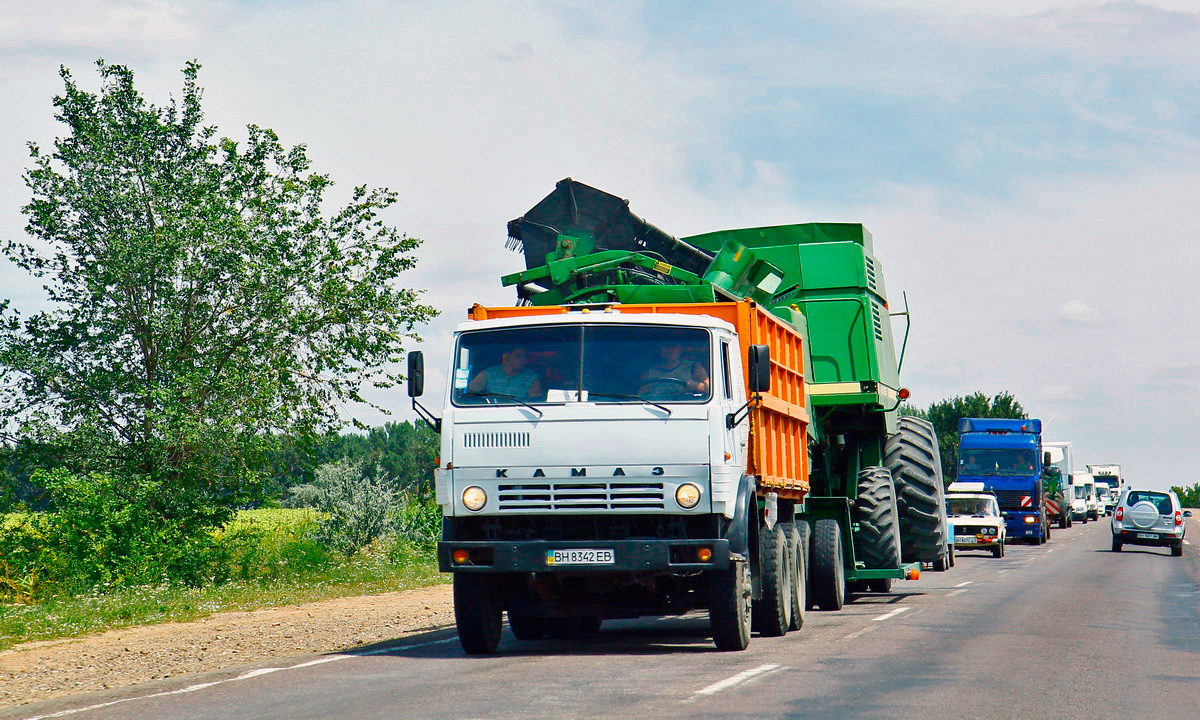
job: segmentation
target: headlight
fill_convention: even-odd
[[[481,488],[477,486],[472,486],[467,488],[463,491],[462,498],[463,503],[466,508],[472,511],[477,511],[483,508],[487,501],[487,496],[485,491]]]
[[[676,500],[679,506],[688,509],[695,507],[699,502],[701,498],[701,491],[699,487],[692,483],[684,483],[677,488],[675,495]]]

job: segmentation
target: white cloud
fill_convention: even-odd
[[[1058,317],[1061,321],[1071,325],[1090,328],[1098,328],[1104,324],[1104,320],[1100,312],[1081,300],[1074,299],[1066,302],[1058,311]]]

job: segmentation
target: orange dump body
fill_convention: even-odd
[[[730,323],[738,334],[743,360],[752,344],[766,345],[770,348],[771,366],[771,390],[761,395],[761,403],[750,412],[750,437],[747,473],[758,476],[760,492],[775,492],[783,499],[802,500],[810,488],[807,445],[808,410],[805,402],[803,337],[791,326],[763,309],[751,300],[734,302],[683,304],[625,304],[611,306],[623,314],[676,314],[714,317]],[[478,320],[555,315],[578,309],[560,306],[488,307],[475,305],[468,312],[469,319]],[[748,369],[743,366],[743,382],[748,384]]]

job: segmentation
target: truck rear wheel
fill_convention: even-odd
[[[897,569],[900,564],[900,528],[896,510],[895,493],[891,471],[884,467],[874,466],[865,469],[859,473],[856,506],[859,531],[856,535],[856,557],[863,560],[868,569]]]
[[[794,524],[799,534],[804,565],[804,577],[806,610],[810,610],[815,607],[813,591],[811,543],[811,526],[807,520],[796,520]]]
[[[787,540],[789,568],[792,574],[791,611],[791,617],[790,630],[800,630],[803,626],[807,600],[807,559],[803,542],[797,525],[795,522],[783,524],[785,536]]]
[[[888,437],[885,447],[885,464],[891,472],[895,487],[899,513],[901,555],[905,562],[934,562],[946,555],[948,535],[945,511],[943,477],[936,435],[932,425],[927,421],[911,416],[899,417],[899,432]]]
[[[815,524],[812,540],[811,558],[812,564],[813,599],[817,607],[826,611],[836,611],[843,608],[845,597],[845,579],[840,529],[836,520],[830,519],[819,519]]]
[[[466,573],[455,573],[453,579],[453,594],[456,625],[461,645],[468,655],[490,654],[496,652],[500,640],[502,625],[502,611],[499,588],[495,577],[486,574]]]
[[[776,637],[784,635],[791,626],[792,598],[792,574],[789,569],[789,555],[786,534],[782,524],[777,524],[770,530],[764,525],[760,527],[759,544],[761,579],[761,597],[753,606],[753,627],[765,636]]]
[[[740,651],[747,647],[750,639],[752,606],[751,591],[751,581],[747,561],[732,561],[728,569],[707,571],[709,598],[710,625],[715,645],[721,651]]]

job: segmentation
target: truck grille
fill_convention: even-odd
[[[1028,507],[1022,508],[1021,504],[1022,498],[1032,494],[1027,491],[1005,490],[996,490],[994,491],[1001,509],[1010,510],[1034,510],[1036,504],[1032,504]]]
[[[639,509],[664,509],[663,483],[627,482],[566,482],[562,483],[532,483],[499,485],[499,511],[517,511],[579,509],[610,510]]]
[[[464,448],[476,449],[511,448],[526,448],[530,446],[530,432],[468,432],[463,435]]]

